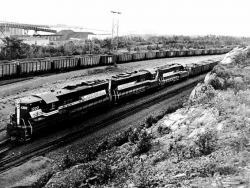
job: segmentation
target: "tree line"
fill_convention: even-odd
[[[208,35],[206,36],[199,36],[195,37],[185,36],[149,36],[145,37],[139,36],[124,36],[113,38],[114,39],[108,38],[103,40],[97,39],[88,40],[82,41],[75,43],[71,41],[66,42],[63,44],[57,45],[52,42],[47,46],[29,45],[25,43],[20,39],[13,37],[7,37],[2,39],[3,44],[1,47],[0,56],[0,60],[7,60],[27,58],[38,58],[60,56],[82,55],[89,54],[101,54],[113,52],[122,49],[126,51],[156,50],[169,49],[191,49],[189,48],[198,49],[213,48],[227,46],[231,46],[238,45],[245,46],[250,44],[250,38],[246,37],[217,36],[213,35]]]

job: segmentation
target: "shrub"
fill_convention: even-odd
[[[97,153],[99,153],[108,149],[109,149],[109,143],[107,139],[105,139],[105,140],[101,142],[98,146],[96,150]]]
[[[168,134],[172,131],[170,127],[167,126],[163,128],[162,126],[158,126],[157,130],[161,135],[166,134]]]
[[[139,137],[141,133],[142,129],[143,131],[144,125],[141,125],[139,126],[133,130],[131,128],[131,131],[129,133],[129,138],[128,136],[129,141],[135,144],[136,144],[137,141],[139,141]]]
[[[153,117],[151,114],[146,120],[146,127],[148,128],[152,126],[154,124],[158,122],[156,121],[158,121],[156,117]]]
[[[162,126],[158,126],[157,131],[161,134],[163,134],[163,127]]]
[[[67,169],[74,165],[74,163],[73,159],[70,158],[68,154],[66,155],[65,156],[62,161],[62,166],[61,164],[62,170],[63,170]]]
[[[185,145],[180,142],[176,142],[176,140],[174,143],[170,144],[169,151],[171,151],[173,155],[175,155],[177,157],[178,161],[180,161],[184,158],[185,154]]]
[[[84,158],[78,161],[78,162],[82,162],[83,163],[91,161],[96,159],[97,155],[98,155],[97,150],[93,149],[94,150],[89,150]]]
[[[136,144],[136,149],[134,154],[136,155],[140,155],[149,151],[152,146],[151,140],[151,136],[145,131],[141,131],[140,135],[139,136],[139,140]]]
[[[127,130],[122,133],[119,133],[114,139],[112,145],[115,146],[120,146],[128,142],[129,140],[129,134],[131,131],[131,129]]]
[[[197,135],[197,140],[195,140],[195,143],[198,147],[198,149],[201,155],[206,155],[210,154],[214,151],[215,151],[217,144],[217,135],[215,131],[211,130],[207,130],[203,133],[201,133]]]
[[[94,184],[95,186],[100,185],[107,184],[111,179],[115,177],[115,170],[112,169],[110,164],[107,160],[103,160],[101,159],[97,161],[94,161],[96,162],[90,164],[86,164],[85,168],[84,169],[84,176],[82,176],[80,180],[73,182],[75,183],[75,187],[92,187]]]

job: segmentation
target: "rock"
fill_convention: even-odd
[[[135,187],[134,183],[130,183],[129,185],[128,183],[128,188],[135,188]]]
[[[145,154],[144,154],[140,156],[140,159],[144,161],[147,159],[147,155]]]
[[[177,113],[179,114],[175,113],[173,115],[172,113],[169,117],[170,120],[177,121],[184,118],[185,116],[182,114],[181,114]]]
[[[163,187],[168,188],[174,187],[174,185],[172,184],[167,184]]]
[[[221,89],[225,88],[225,80],[217,76],[216,73],[208,73],[205,78],[204,80],[204,84],[213,86],[214,89]]]
[[[164,125],[164,127],[171,127],[175,122],[175,121],[167,119],[165,119],[163,123]]]
[[[177,179],[186,177],[186,174],[184,173],[180,173],[182,174],[178,174],[172,177],[172,178]]]
[[[234,77],[234,80],[235,82],[240,84],[243,83],[243,78],[241,77]]]
[[[209,84],[211,84],[211,80],[214,80],[216,76],[216,74],[214,73],[209,72],[205,77],[204,79],[204,83],[208,85]]]
[[[198,176],[200,174],[196,173],[191,173],[190,176],[190,178],[193,178]]]
[[[242,183],[239,181],[231,181],[227,180],[229,181],[222,181],[222,184],[225,185],[238,185]]]
[[[203,100],[208,99],[214,96],[214,89],[211,85],[203,84],[199,83],[193,90],[190,95],[189,97],[189,101],[192,103],[197,102],[199,105],[199,103],[205,101]]]
[[[201,186],[198,184],[191,184],[190,187],[193,188],[199,188]]]
[[[217,126],[217,130],[220,131],[223,129],[224,124],[221,122],[222,123],[218,123]]]
[[[203,133],[205,132],[205,128],[203,126],[202,128],[196,129],[190,134],[186,137],[188,138],[192,138],[197,136],[198,134]]]
[[[243,183],[242,179],[238,177],[230,177],[222,180],[223,185],[238,185]]]

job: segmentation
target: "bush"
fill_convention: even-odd
[[[105,150],[109,149],[109,143],[107,139],[106,139],[100,143],[97,148],[96,151],[98,153],[102,152],[103,151],[107,151]]]
[[[170,127],[168,127],[168,126],[163,128],[162,126],[158,126],[157,130],[161,135],[166,134],[168,134],[172,131]]]
[[[137,141],[139,141],[139,137],[143,128],[144,128],[144,125],[141,125],[139,126],[133,130],[131,128],[131,131],[129,133],[129,137],[128,138],[130,142],[136,144]]]
[[[122,133],[119,133],[114,139],[112,145],[115,146],[120,146],[128,142],[129,142],[129,134],[131,131],[131,129],[129,129]]]
[[[87,166],[85,170],[85,175],[81,181],[81,184],[85,187],[90,187],[94,185],[101,185],[106,184],[112,179],[115,177],[115,170],[112,169],[111,166],[107,160],[100,160]],[[77,183],[79,183],[78,181]]]
[[[98,155],[97,150],[93,149],[94,150],[89,150],[84,158],[78,161],[78,162],[83,163],[91,161],[96,159],[97,155]]]
[[[63,170],[67,169],[74,165],[74,161],[70,158],[68,154],[66,155],[65,156],[62,161],[62,166],[61,164],[62,170]]]
[[[146,127],[148,128],[152,126],[153,124],[157,123],[158,119],[157,118],[152,116],[151,114],[146,120]]]
[[[201,133],[197,135],[197,140],[195,140],[195,143],[198,147],[199,151],[201,155],[206,155],[210,154],[214,151],[215,151],[217,144],[217,135],[215,131],[211,130],[207,130],[203,133]]]
[[[151,140],[151,136],[145,131],[143,130],[139,136],[139,140],[136,144],[136,149],[134,154],[136,155],[140,155],[149,151],[152,146]]]

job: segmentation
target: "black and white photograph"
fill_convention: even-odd
[[[1,7],[0,16],[0,188],[250,188],[250,0],[79,0],[0,0]]]

